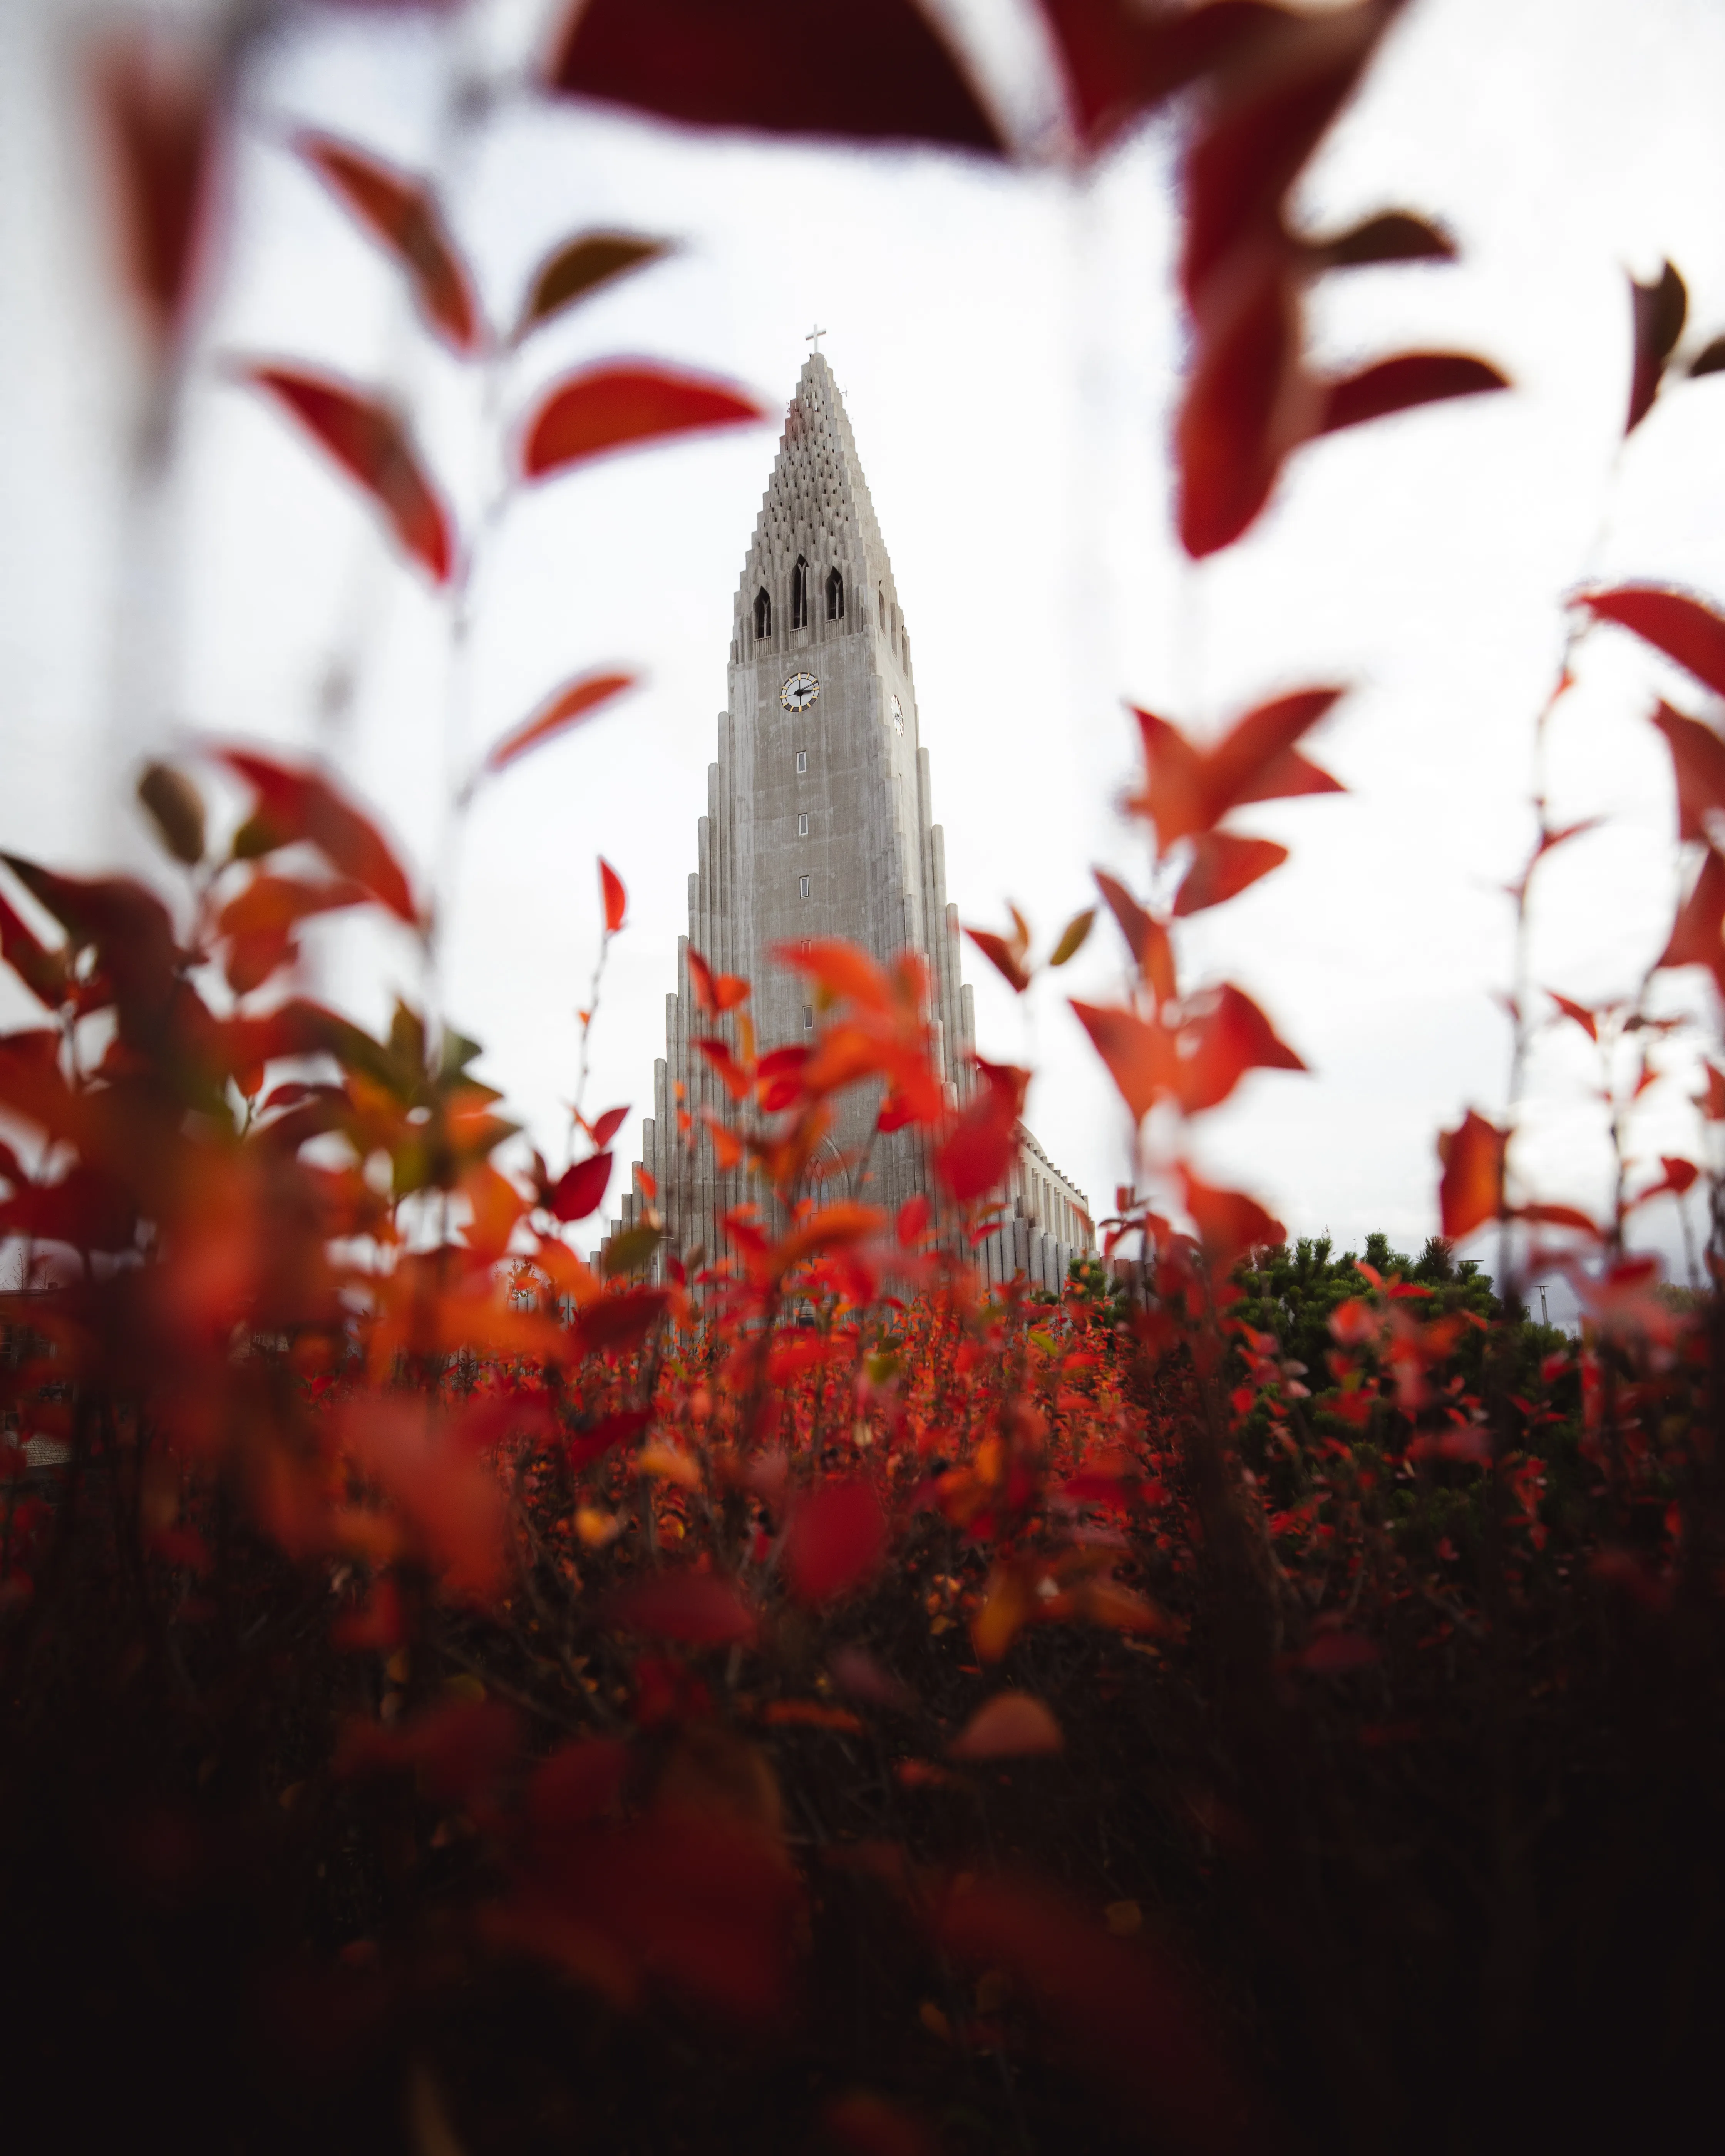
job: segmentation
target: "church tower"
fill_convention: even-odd
[[[723,1090],[692,1043],[707,1027],[691,997],[686,955],[691,944],[714,971],[745,975],[753,988],[749,1007],[761,1051],[813,1039],[815,1019],[803,980],[770,957],[774,946],[812,939],[848,938],[884,963],[907,947],[927,958],[937,1063],[955,1101],[969,1091],[974,1029],[970,991],[960,979],[958,909],[947,899],[942,830],[932,819],[929,755],[921,741],[908,632],[848,418],[827,359],[816,348],[802,369],[735,597],[727,689],[689,893],[690,933],[679,941],[677,991],[667,998],[667,1054],[655,1065],[654,1114],[643,1126],[643,1156],[670,1249],[718,1255],[717,1219],[757,1194],[742,1169],[721,1170],[701,1112],[723,1107]],[[892,1209],[929,1184],[927,1140],[911,1129],[868,1143],[876,1106],[870,1087],[842,1096],[830,1146],[829,1190]],[[1027,1234],[1006,1236],[988,1270],[1011,1274],[1015,1259],[1055,1286],[1071,1250],[1091,1247],[1087,1206],[1025,1134],[1011,1194]],[[634,1223],[644,1204],[638,1176],[614,1229]],[[853,1166],[868,1149],[867,1183],[852,1190]],[[1051,1248],[1031,1252],[1032,1225]]]

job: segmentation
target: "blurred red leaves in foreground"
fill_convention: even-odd
[[[670,249],[668,243],[627,233],[592,232],[581,234],[552,250],[536,271],[513,335],[517,343],[534,330],[618,279],[664,257]]]
[[[1074,1004],[1136,1126],[1102,1248],[1052,1291],[977,1270],[1007,1210],[1029,1072],[978,1060],[942,1080],[925,963],[824,940],[780,949],[815,1022],[791,1045],[757,1039],[750,982],[687,954],[704,1065],[677,1128],[736,1182],[699,1244],[637,1168],[632,1226],[586,1255],[567,1230],[603,1205],[626,1109],[572,1116],[588,1150],[558,1177],[524,1146],[447,1019],[401,1002],[375,1031],[290,991],[307,924],[378,911],[430,940],[438,928],[379,822],[320,772],[237,746],[143,774],[139,797],[181,876],[173,894],[8,856],[0,952],[41,1014],[0,1040],[0,1233],[21,1267],[0,1363],[0,2013],[71,2147],[170,2119],[178,2145],[499,2147],[942,2147],[1525,2146],[1655,2135],[1714,2074],[1724,1522],[1715,1443],[1719,1207],[1706,1154],[1625,1158],[1601,1214],[1505,1191],[1509,1132],[1472,1111],[1440,1143],[1442,1226],[1418,1260],[1286,1237],[1260,1201],[1198,1172],[1191,1122],[1298,1057],[1243,990],[1182,978],[1183,922],[1273,874],[1287,850],[1225,826],[1243,804],[1341,790],[1299,746],[1341,694],[1317,687],[1262,702],[1209,742],[1141,711],[1143,779],[1127,804],[1156,834],[1147,892],[1097,872],[1130,962],[1113,1002]],[[1435,223],[1390,208],[1338,234],[1297,228],[1302,177],[1398,9],[1045,0],[1081,157],[1183,92],[1181,280],[1193,337],[1174,439],[1183,542],[1204,556],[1250,529],[1292,450],[1338,427],[1503,383],[1470,354],[1404,353],[1329,381],[1307,362],[1304,305],[1321,277],[1455,256]],[[1000,135],[949,46],[911,0],[849,16],[772,1],[593,0],[553,26],[554,84],[680,120],[1001,151]],[[226,87],[209,53],[122,38],[100,83],[130,283],[166,349],[196,297]],[[406,418],[385,398],[287,365],[245,369],[345,469],[459,614],[469,564]],[[519,424],[517,476],[762,415],[705,375],[610,362],[552,386]],[[300,151],[406,277],[432,333],[470,362],[491,335],[430,182],[322,136]],[[1690,868],[1659,970],[1702,964],[1725,991],[1725,751],[1704,721],[1661,706]],[[1675,1020],[1553,993],[1538,1019],[1587,1035],[1614,1116],[1682,1065]],[[511,343],[666,251],[648,235],[583,229],[549,247],[512,311]],[[1687,593],[1630,584],[1579,602],[1725,695],[1725,618]],[[1510,1253],[1553,1234],[1582,1315],[1576,1335],[1533,1323],[1452,1245],[1499,1222]],[[1641,1207],[1709,1202],[1708,1290],[1673,1294],[1624,1235]],[[1633,294],[1635,426],[1671,367],[1687,300],[1671,269]],[[608,704],[629,675],[576,676],[497,743],[464,792]],[[927,1178],[894,1217],[870,1200],[872,1142],[901,1132]],[[1018,912],[972,939],[1020,994],[1040,969]],[[854,1087],[870,1103],[871,1145],[834,1162],[834,1106]],[[1687,1071],[1702,1124],[1725,1122],[1717,1050]],[[623,882],[601,862],[602,952],[627,915]],[[1065,963],[1090,931],[1083,911],[1041,963]]]
[[[1470,1109],[1456,1130],[1441,1134],[1437,1147],[1443,1171],[1439,1192],[1444,1235],[1452,1241],[1461,1241],[1502,1212],[1506,1134]]]
[[[1692,596],[1666,587],[1635,585],[1584,594],[1579,603],[1597,619],[1618,624],[1650,643],[1718,695],[1725,695],[1725,619]]]
[[[94,63],[95,102],[104,135],[126,275],[151,331],[165,343],[180,331],[194,293],[200,262],[208,249],[219,112],[219,87],[215,54],[197,33],[159,22],[112,31],[97,49]]]
[[[492,774],[504,770],[529,752],[568,731],[637,684],[637,676],[627,672],[605,671],[583,675],[554,692],[521,726],[497,742],[485,758],[485,768]]]
[[[624,927],[627,906],[627,895],[623,881],[608,863],[601,859],[599,865],[604,924],[608,934],[615,934]]]
[[[1681,335],[1687,313],[1687,294],[1683,280],[1669,260],[1665,261],[1660,278],[1650,285],[1631,279],[1631,291],[1634,360],[1625,433],[1633,431],[1652,406],[1669,359]]]
[[[1245,713],[1213,747],[1199,748],[1169,721],[1146,711],[1136,711],[1145,757],[1145,782],[1127,805],[1154,825],[1159,848],[1165,852],[1180,839],[1209,834],[1230,809],[1245,803],[1309,793],[1341,791],[1338,783],[1301,755],[1294,745],[1333,707],[1343,691],[1326,687],[1286,696]]]
[[[1277,1035],[1259,1006],[1232,984],[1225,984],[1187,1008],[1178,1022],[1169,1024],[1162,1014],[1142,1018],[1129,1009],[1100,1008],[1074,1001],[1072,1008],[1106,1065],[1135,1122],[1142,1121],[1159,1100],[1170,1099],[1189,1115],[1201,1112],[1227,1100],[1247,1070],[1255,1068],[1304,1070],[1304,1063]]]
[[[528,480],[539,480],[613,451],[674,435],[758,422],[766,416],[758,405],[726,383],[659,367],[598,366],[561,383],[544,398],[526,426],[520,450],[521,472]]]
[[[887,1520],[873,1486],[865,1479],[834,1477],[819,1483],[795,1504],[787,1527],[783,1562],[787,1587],[798,1602],[819,1606],[854,1590],[872,1577],[885,1560],[890,1542]]]
[[[220,759],[252,787],[257,801],[254,814],[237,843],[246,850],[259,855],[303,840],[316,847],[338,872],[351,877],[401,921],[413,925],[418,917],[406,873],[375,824],[316,770],[288,764],[254,750],[234,747],[219,750]]]
[[[274,397],[300,421],[341,467],[372,497],[405,551],[422,565],[438,584],[448,581],[454,567],[454,539],[449,514],[424,469],[402,419],[388,405],[334,378],[291,367],[254,363],[242,369],[243,377]]]
[[[999,1692],[980,1707],[947,1748],[948,1757],[960,1761],[1051,1753],[1060,1750],[1064,1742],[1057,1720],[1044,1702],[1020,1691]]]
[[[1400,354],[1342,381],[1324,381],[1308,371],[1302,350],[1304,293],[1318,276],[1378,260],[1447,259],[1449,250],[1422,220],[1400,213],[1378,220],[1371,244],[1309,242],[1294,230],[1288,202],[1303,168],[1348,98],[1399,7],[1399,0],[1357,0],[1353,5],[1297,14],[1283,9],[1202,8],[1188,18],[1189,37],[1209,18],[1214,44],[1211,100],[1187,152],[1182,285],[1197,345],[1177,426],[1180,536],[1189,555],[1201,558],[1239,539],[1266,504],[1286,456],[1323,432],[1430,402],[1508,386],[1498,368],[1466,354]]]
[[[613,1163],[609,1152],[599,1151],[567,1169],[558,1182],[551,1200],[551,1209],[560,1220],[572,1222],[588,1218],[602,1205],[609,1183]]]
[[[424,184],[338,140],[308,134],[298,138],[297,147],[357,218],[396,256],[408,275],[422,313],[458,354],[474,350],[480,339],[480,324],[469,275],[446,230],[437,203]]]
[[[551,59],[548,80],[560,91],[630,105],[676,120],[802,136],[834,135],[865,141],[921,140],[991,152],[1003,148],[1001,137],[952,53],[916,0],[871,0],[865,27],[832,10],[809,11],[790,0],[736,0],[721,13],[698,0],[581,0]]]

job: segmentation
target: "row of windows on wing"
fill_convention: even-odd
[[[808,627],[811,616],[813,572],[805,557],[799,556],[791,575],[790,627],[793,630]],[[845,584],[841,572],[836,566],[830,570],[825,580],[826,618],[832,622],[845,618]],[[753,604],[754,634],[762,641],[773,634],[773,601],[764,584],[757,592]],[[880,628],[886,629],[889,614],[883,591],[877,594]],[[893,610],[893,627],[896,634],[897,618],[896,607]]]

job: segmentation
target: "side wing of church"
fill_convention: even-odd
[[[937,1065],[956,1103],[973,1084],[973,1024],[971,990],[961,979],[958,911],[947,897],[942,829],[932,821],[929,755],[921,742],[908,634],[847,415],[827,360],[817,350],[803,367],[736,596],[726,709],[718,716],[718,760],[708,767],[708,812],[698,823],[698,870],[689,879],[689,935],[679,938],[677,990],[667,998],[666,1054],[655,1064],[654,1114],[643,1122],[642,1155],[611,1233],[634,1225],[654,1202],[672,1250],[721,1255],[724,1214],[757,1196],[743,1168],[720,1169],[701,1111],[724,1108],[723,1089],[691,1042],[706,1028],[691,993],[687,952],[752,983],[751,1010],[761,1050],[813,1039],[816,1017],[803,983],[769,957],[776,944],[841,937],[884,962],[908,946],[928,962]],[[977,1253],[987,1276],[1060,1289],[1070,1259],[1095,1247],[1088,1203],[1024,1130],[1006,1195],[1010,1215]],[[860,1087],[849,1096],[829,1142],[830,1188],[891,1209],[932,1183],[927,1139],[912,1129],[869,1142],[875,1105]],[[854,1165],[867,1150],[866,1183],[853,1190]],[[644,1195],[644,1168],[657,1197]]]

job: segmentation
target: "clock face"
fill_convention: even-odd
[[[801,711],[809,706],[819,695],[819,686],[817,678],[810,673],[803,671],[793,675],[783,685],[781,693],[781,703],[788,711]]]
[[[904,716],[901,701],[896,693],[891,699],[891,714],[893,725],[896,732],[902,736],[904,730]]]

